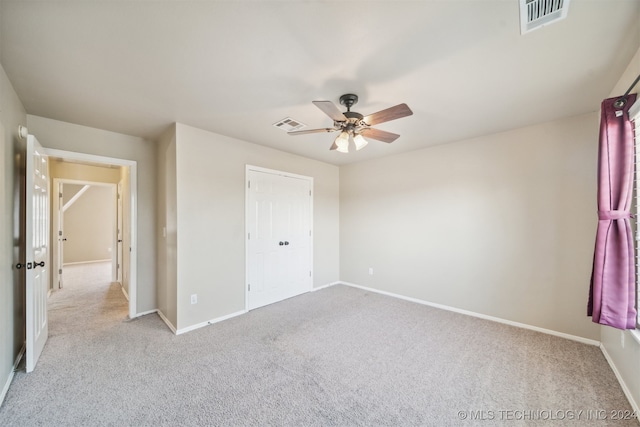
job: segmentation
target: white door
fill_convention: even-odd
[[[26,264],[26,372],[33,371],[48,337],[47,301],[49,286],[49,270],[48,261],[49,233],[48,160],[41,146],[32,134],[27,136],[26,169],[26,254],[25,258]]]
[[[117,225],[117,232],[116,230],[117,237],[116,252],[117,250],[116,259],[116,281],[122,285],[123,283],[122,271],[123,263],[123,210],[122,187],[122,182],[119,182],[117,188],[117,213],[116,211],[117,219],[116,223]]]
[[[54,275],[57,279],[58,288],[62,289],[64,284],[63,275],[64,244],[65,239],[64,235],[64,202],[63,194],[64,190],[64,184],[58,181],[57,186],[58,197],[57,210],[57,240],[56,263],[54,267],[58,270],[56,275],[54,270]]]
[[[248,240],[247,263],[248,280],[247,287],[247,304],[249,310],[276,302],[311,290],[311,181],[307,178],[287,176],[259,171],[248,170],[247,220]]]

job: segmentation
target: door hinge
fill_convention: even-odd
[[[250,240],[250,233],[248,233],[248,240]]]
[[[63,196],[62,192],[59,193],[59,198],[62,198]]]
[[[248,181],[248,187],[250,190],[250,181]]]
[[[309,194],[311,197],[312,193],[311,190],[309,190]]]
[[[309,277],[312,277],[312,273],[311,270],[309,273]]]
[[[250,284],[248,284],[248,291],[250,291]]]
[[[59,230],[58,235],[61,236],[62,236],[63,232],[62,234],[62,230]]]
[[[62,274],[62,269],[59,269],[59,272],[57,273]]]

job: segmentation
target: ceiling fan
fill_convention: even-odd
[[[388,143],[395,141],[400,135],[373,128],[370,126],[412,115],[413,113],[405,103],[365,116],[349,109],[358,102],[358,96],[354,94],[345,94],[339,98],[340,104],[346,106],[347,111],[343,113],[332,101],[313,101],[313,104],[333,120],[334,124],[332,128],[323,128],[288,132],[289,135],[296,135],[340,131],[340,134],[329,149],[348,154],[350,138],[354,142],[356,150],[362,149],[369,142],[362,136]]]

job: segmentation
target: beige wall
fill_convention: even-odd
[[[115,187],[107,186],[91,185],[64,213],[64,221],[63,228],[65,237],[63,263],[69,263],[88,262],[102,260],[111,260],[115,233],[116,193]],[[67,191],[67,187],[73,187],[75,184],[65,184],[63,194]]]
[[[340,250],[341,280],[426,301],[590,339],[599,339],[598,330],[585,315],[596,217],[594,212],[597,138],[597,119],[594,113],[571,118],[342,167],[340,171]],[[373,267],[374,275],[368,275],[368,267]]]
[[[155,239],[156,217],[156,166],[155,143],[140,138],[30,115],[27,118],[30,132],[34,134],[45,148],[49,148],[135,161],[137,165],[137,240],[138,244],[137,251],[138,262],[136,312],[140,313],[157,309],[155,276],[156,272],[156,243]]]
[[[177,262],[177,328],[181,329],[243,310],[245,305],[245,168],[247,164],[314,177],[314,287],[338,281],[339,276],[339,261],[337,252],[339,235],[339,172],[336,166],[331,165],[179,124],[176,128]],[[198,304],[190,305],[190,294],[198,294]]]
[[[636,331],[632,332],[628,331],[624,332],[607,326],[601,326],[600,337],[604,350],[610,358],[627,389],[628,397],[635,403],[635,409],[639,409],[640,399],[640,334]],[[616,85],[608,97],[616,97],[623,94],[640,73],[640,48]],[[640,92],[640,84],[631,92],[636,93]]]
[[[157,198],[158,206],[158,228],[157,232],[158,250],[157,278],[158,294],[158,309],[169,323],[176,329],[177,321],[177,268],[176,191],[176,128],[173,124],[159,139],[157,148],[158,192]]]
[[[22,172],[25,144],[17,135],[18,125],[26,125],[26,116],[24,107],[15,92],[2,67],[0,65],[0,125],[0,163],[0,210],[2,215],[0,225],[0,398],[6,389],[16,359],[23,345],[25,337],[24,292],[23,274],[19,274],[14,265],[25,260],[20,259],[20,248],[21,238],[19,214],[21,184],[20,173]]]
[[[55,158],[50,158],[50,176],[53,178],[63,178],[65,179],[117,184],[120,179],[120,167],[108,167],[75,163],[65,161]]]

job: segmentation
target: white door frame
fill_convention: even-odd
[[[122,194],[123,182],[122,179],[118,182],[116,189],[116,204],[115,229],[115,242],[114,267],[115,267],[113,280],[121,285],[124,291],[124,277],[122,273],[124,262],[123,250],[124,246],[123,238],[124,234],[123,228],[124,224],[123,215],[123,205]]]
[[[59,218],[60,212],[60,199],[57,194],[60,184],[71,184],[107,187],[111,188],[111,195],[114,206],[114,221],[112,225],[112,246],[111,257],[112,267],[111,282],[117,281],[117,272],[116,268],[117,258],[117,226],[115,213],[117,209],[117,184],[113,183],[100,182],[84,180],[80,180],[61,178],[53,178],[53,187],[54,191],[51,195],[53,208],[52,215],[52,222],[53,240],[59,239],[58,230],[61,218]],[[59,282],[59,268],[61,268],[58,262],[52,263],[53,267],[53,280],[52,285],[55,290],[55,284]],[[52,259],[57,261],[62,254],[59,253],[58,244],[52,245]]]
[[[137,162],[131,160],[74,152],[55,149],[45,148],[44,151],[48,156],[62,159],[68,161],[76,161],[119,166],[129,168],[129,180],[130,222],[130,263],[129,270],[130,274],[129,281],[129,317],[133,319],[138,316],[137,307],[137,223]]]
[[[313,244],[314,234],[313,229],[314,225],[313,216],[313,205],[314,195],[313,186],[314,178],[312,177],[286,172],[247,164],[245,167],[245,245],[245,311],[249,311],[249,293],[248,289],[249,285],[250,270],[250,262],[248,236],[249,231],[250,211],[249,203],[250,193],[248,186],[249,178],[249,174],[251,171],[267,173],[287,177],[300,179],[309,181],[311,190],[309,216],[309,225],[311,233],[309,247],[309,255],[311,274],[309,291],[313,290],[313,265],[314,261],[313,254]]]

